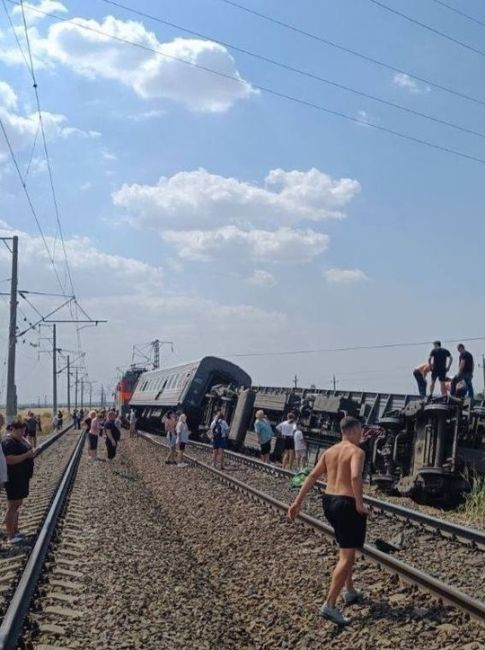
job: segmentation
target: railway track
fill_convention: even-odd
[[[376,564],[384,568],[391,573],[397,575],[406,582],[417,586],[432,594],[442,601],[459,609],[481,623],[485,625],[485,602],[477,597],[471,596],[447,581],[438,578],[408,562],[404,562],[386,553],[382,552],[370,544],[366,544],[362,551],[363,555]],[[243,480],[214,468],[193,455],[185,455],[188,460],[214,475],[229,487],[266,504],[280,512],[286,514],[288,507],[288,502],[283,501],[276,496],[248,483],[248,476]],[[332,539],[334,538],[333,530],[319,519],[307,512],[301,512],[299,518],[304,524]],[[252,469],[262,469],[263,464],[258,461],[230,453],[231,460],[237,458],[243,464]],[[145,433],[138,434],[153,445],[166,447],[160,437]],[[474,544],[473,550],[480,555],[479,559],[480,565],[474,565],[476,575],[478,566],[483,567],[483,557],[474,540],[468,539],[467,543]],[[210,450],[207,446],[197,444],[196,449],[205,454]],[[266,471],[278,474],[277,468],[264,466]],[[273,492],[270,484],[266,484],[264,489]],[[475,579],[483,584],[483,579],[475,575]],[[449,529],[446,525],[446,534],[450,535]],[[288,476],[285,472],[282,476],[287,480]],[[433,521],[431,526],[436,527],[437,522]],[[448,545],[450,540],[444,540]]]
[[[485,551],[485,530],[482,530],[460,525],[444,519],[428,515],[412,508],[408,508],[364,494],[364,502],[374,512],[397,518],[408,524],[415,525],[422,529],[437,533],[446,538],[450,538],[469,546]],[[269,465],[251,456],[226,450],[228,457],[235,461],[257,469],[260,471],[290,479],[294,476],[293,472],[274,465]],[[191,441],[191,447],[210,453],[211,449],[210,445]],[[319,481],[316,486],[323,491],[326,487],[324,482]]]
[[[61,450],[56,447],[58,457],[64,457],[64,451],[69,452],[67,463],[63,463],[62,469],[45,484],[43,494],[34,493],[28,498],[37,502],[29,508],[27,519],[21,517],[22,523],[27,524],[26,532],[31,534],[31,540],[27,535],[27,543],[14,548],[4,557],[0,559],[0,576],[1,594],[3,598],[3,615],[0,627],[0,650],[12,650],[16,648],[32,598],[35,592],[46,561],[51,543],[80,459],[85,437],[83,433],[77,438],[61,440],[66,448]],[[51,436],[40,445],[36,452],[36,457],[43,454],[72,427],[68,428]],[[41,473],[39,468],[36,473]]]

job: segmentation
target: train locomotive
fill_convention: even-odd
[[[316,389],[252,386],[251,377],[236,365],[226,360],[210,356],[195,362],[171,368],[159,369],[140,374],[129,404],[137,413],[140,428],[160,433],[162,416],[170,409],[183,410],[187,415],[192,437],[203,439],[216,411],[221,410],[230,426],[229,443],[232,448],[254,453],[259,450],[254,424],[256,410],[263,409],[274,427],[291,411],[295,413],[308,444],[308,458],[310,466],[316,462],[322,450],[340,440],[339,421],[345,415],[354,415],[360,419],[364,429],[363,446],[366,452],[366,474],[372,484],[384,491],[419,498],[452,500],[468,489],[473,472],[485,473],[485,404],[451,397],[424,400],[416,395]],[[275,458],[281,453],[281,440],[275,436],[272,451]]]

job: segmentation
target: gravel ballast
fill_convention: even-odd
[[[83,458],[73,493],[77,529],[69,529],[69,540],[78,529],[77,541],[85,552],[76,567],[82,589],[73,606],[82,618],[48,619],[66,630],[63,637],[44,631],[35,643],[73,648],[124,648],[149,650],[306,649],[329,647],[362,650],[426,648],[430,650],[485,649],[485,630],[457,611],[440,606],[433,598],[405,585],[361,558],[356,568],[356,584],[364,589],[367,598],[362,605],[345,608],[354,621],[343,631],[317,617],[337,550],[324,537],[300,524],[290,524],[285,517],[225,487],[207,471],[193,466],[182,468],[164,465],[165,452],[139,439],[123,440],[120,456],[112,466]],[[56,553],[62,553],[63,532]],[[45,611],[35,615],[45,621]]]

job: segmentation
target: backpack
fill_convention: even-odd
[[[299,489],[303,484],[307,477],[310,473],[310,469],[306,468],[297,473],[291,480],[290,483],[290,487],[293,489]]]
[[[218,420],[214,426],[213,430],[214,436],[221,436],[222,434],[222,427],[220,423],[220,420]]]

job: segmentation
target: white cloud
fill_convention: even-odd
[[[166,110],[157,110],[153,109],[153,110],[146,111],[134,114],[123,116],[125,118],[135,122],[140,122],[160,117],[166,114]]]
[[[362,270],[356,269],[343,269],[334,268],[324,271],[324,276],[329,284],[352,284],[367,280],[368,278],[366,274]]]
[[[273,231],[261,230],[244,231],[234,226],[227,226],[215,230],[207,231],[168,231],[163,234],[163,239],[175,246],[180,257],[195,261],[210,261],[217,258],[236,260],[251,258],[258,260],[291,263],[306,262],[325,251],[328,247],[329,239],[328,235],[308,230],[303,231],[284,228]]]
[[[430,91],[429,86],[424,86],[405,73],[396,73],[393,78],[393,83],[403,89],[411,93],[417,94]]]
[[[120,20],[111,16],[107,16],[100,22],[94,19],[76,18],[70,21],[50,25],[46,36],[42,36],[36,28],[29,30],[34,54],[42,64],[67,66],[74,72],[90,79],[106,79],[118,82],[128,87],[142,99],[166,99],[181,103],[193,111],[210,112],[222,112],[228,110],[239,100],[247,98],[258,93],[238,72],[234,58],[222,45],[207,40],[178,38],[168,42],[160,42],[154,33],[147,30],[141,22]],[[21,63],[13,47],[4,50],[3,59],[10,63]],[[126,45],[126,39],[140,47]],[[209,72],[203,68],[214,70],[217,74]]]
[[[264,270],[255,270],[252,275],[248,278],[247,282],[252,285],[260,287],[271,287],[276,284],[276,280],[272,274]]]
[[[136,259],[110,253],[91,239],[83,237],[68,237],[66,243],[76,290],[81,304],[92,317],[108,319],[108,324],[82,331],[84,347],[87,351],[90,374],[99,382],[111,386],[113,382],[112,374],[117,366],[129,363],[133,343],[151,340],[160,335],[162,322],[164,335],[175,342],[177,355],[164,360],[173,365],[209,354],[224,356],[231,352],[268,346],[276,339],[292,337],[294,327],[287,316],[277,311],[267,310],[240,303],[226,304],[196,295],[186,295],[179,287],[175,294],[167,288],[165,274],[159,267]],[[0,236],[19,235],[19,245],[22,262],[21,289],[39,290],[57,290],[52,271],[40,237],[16,230],[0,221]],[[38,363],[21,354],[27,350],[33,355],[28,343],[37,341],[37,334],[29,334],[25,346],[20,346],[17,370],[17,383],[20,401],[37,398],[37,394],[51,393],[44,377],[49,361],[44,355]],[[60,347],[68,350],[76,347],[74,326],[58,326],[58,339]],[[61,303],[62,299],[31,296],[37,307],[44,313]],[[5,247],[0,247],[0,278],[8,278],[11,264],[10,254]],[[8,301],[0,302],[0,319],[7,319]],[[21,308],[32,319],[34,313],[22,299]],[[0,346],[6,350],[5,332],[0,330]],[[64,377],[60,377],[59,395],[65,395]],[[62,280],[64,275],[59,253],[58,263]],[[48,245],[53,247],[53,237],[47,237]]]
[[[13,89],[5,82],[0,82],[0,116],[3,122],[14,152],[32,146],[33,141],[39,125],[39,118],[37,113],[23,115],[17,109],[17,97]],[[65,139],[72,136],[79,136],[85,138],[97,138],[102,135],[96,131],[87,131],[67,125],[67,118],[63,115],[42,111],[42,118],[47,140],[59,138]],[[8,154],[8,148],[4,138],[0,138],[0,159],[5,159]]]
[[[5,109],[14,110],[17,108],[18,99],[16,94],[12,87],[7,83],[3,81],[0,81],[0,106],[3,106]]]
[[[161,177],[156,185],[125,184],[112,195],[114,204],[125,209],[132,224],[145,228],[182,230],[196,228],[214,228],[231,224],[241,227],[258,226],[274,228],[293,225],[304,219],[316,221],[332,218],[342,218],[346,215],[342,210],[360,190],[359,182],[349,178],[336,179],[314,168],[307,171],[285,171],[281,169],[271,170],[266,177],[264,186],[210,173],[204,169],[178,173],[170,177]]]
[[[66,7],[60,2],[56,0],[42,0],[37,4],[24,2],[24,6],[27,24],[32,24],[46,17],[41,12],[50,13],[67,13],[68,11]],[[22,10],[20,6],[15,6],[12,10],[12,14],[21,16]],[[32,8],[37,9],[37,11],[32,10]]]

